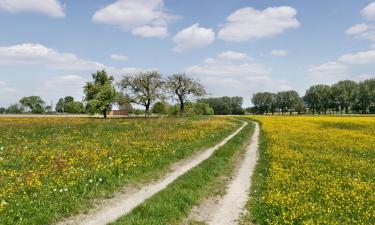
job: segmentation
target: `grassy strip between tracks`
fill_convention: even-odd
[[[157,224],[178,224],[189,215],[190,210],[202,200],[213,195],[216,189],[216,191],[224,186],[222,176],[228,176],[232,173],[236,163],[236,156],[243,154],[249,141],[254,129],[253,123],[249,123],[245,128],[225,145],[216,151],[211,157],[176,180],[173,184],[169,185],[166,189],[157,194],[143,204],[136,208],[129,214],[120,218],[111,225],[134,224],[142,224],[146,225]]]

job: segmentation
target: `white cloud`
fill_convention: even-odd
[[[215,34],[212,30],[211,28],[207,28],[199,27],[199,23],[196,23],[191,26],[180,31],[173,37],[173,41],[176,46],[172,49],[176,52],[182,52],[186,51],[190,49],[199,48],[201,48],[210,44],[214,42],[215,38]]]
[[[252,93],[263,91],[278,91],[288,89],[290,89],[288,82],[284,80],[279,80],[271,78],[272,69],[266,66],[256,62],[248,55],[244,53],[231,51],[227,51],[221,53],[214,57],[206,59],[202,64],[189,67],[185,69],[186,73],[199,79],[207,89],[213,96],[221,96],[225,95],[232,96],[243,96],[246,105],[250,105],[250,97]]]
[[[365,23],[360,23],[362,24],[357,24],[352,26],[346,30],[346,34],[350,34],[350,35],[363,33],[363,32],[367,31],[370,27],[369,25]]]
[[[361,14],[365,19],[370,20],[375,20],[375,2],[373,2],[371,3],[364,8],[361,12]]]
[[[69,53],[61,53],[53,49],[44,46],[40,44],[28,43],[17,45],[12,46],[0,47],[0,64],[7,65],[43,65],[47,67],[52,68],[66,70],[97,70],[102,69],[106,66],[100,63],[88,60],[78,58],[75,54]]]
[[[297,28],[301,25],[296,18],[297,10],[291,7],[285,6],[280,7],[269,7],[262,11],[249,7],[242,8],[236,11],[227,17],[227,21],[224,25],[219,32],[218,37],[226,41],[232,41],[239,42],[258,39],[268,37],[274,36],[283,32],[288,29]]]
[[[115,80],[118,81],[124,76],[127,75],[134,75],[140,72],[158,71],[160,70],[156,68],[144,69],[146,68],[130,67],[126,67],[124,68],[108,68],[107,71],[110,75],[114,76]]]
[[[128,56],[120,54],[111,54],[110,57],[111,59],[121,61],[126,61],[128,60]]]
[[[165,38],[168,34],[168,28],[165,26],[154,26],[144,25],[146,26],[137,27],[132,30],[132,34],[137,35],[144,37],[152,37]]]
[[[364,64],[375,63],[375,50],[367,50],[369,51],[364,51],[352,54],[346,54],[340,57],[339,60],[340,61],[349,64]]]
[[[375,43],[371,45],[370,48],[371,48],[375,49]]]
[[[217,59],[224,60],[252,60],[252,58],[246,54],[245,53],[237,52],[236,52],[229,50],[230,51],[223,52],[219,54],[218,53]]]
[[[375,75],[367,74],[362,74],[356,77],[357,82],[358,81],[363,81],[368,79],[375,78]]]
[[[270,55],[274,56],[283,57],[288,55],[289,54],[288,51],[284,50],[277,49],[273,49],[272,51],[271,49]]]
[[[139,35],[145,37],[156,37],[163,38],[168,35],[168,23],[172,20],[176,18],[176,16],[169,14],[165,8],[163,0],[118,0],[114,3],[110,4],[99,10],[94,14],[92,18],[94,22],[119,26],[126,30],[130,30],[135,35]]]
[[[354,25],[347,29],[345,33],[348,35],[353,35],[357,38],[366,40],[373,41],[375,42],[375,26],[371,24],[361,23],[362,24],[358,24]]]
[[[331,62],[326,63],[319,65],[311,65],[308,69],[308,74],[309,76],[314,82],[333,83],[337,81],[342,80],[348,77],[350,72],[348,66],[340,63],[338,62],[333,61]]]
[[[33,12],[42,13],[47,15],[51,17],[61,18],[66,16],[65,15],[64,10],[62,4],[57,0],[0,0],[0,10],[4,10],[12,13],[23,12]]]

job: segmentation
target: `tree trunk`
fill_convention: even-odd
[[[146,119],[149,114],[149,111],[150,105],[149,104],[145,106],[145,117]]]
[[[104,118],[106,119],[107,117],[107,110],[104,110],[103,113]]]
[[[184,113],[184,108],[185,110],[184,106],[184,102],[182,96],[179,96],[180,106],[180,115],[183,115]]]

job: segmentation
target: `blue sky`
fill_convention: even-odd
[[[0,0],[0,89],[0,106],[5,106],[17,102],[21,97],[31,95],[40,95],[47,103],[56,102],[58,98],[70,95],[82,100],[82,86],[96,70],[104,68],[118,79],[123,75],[153,69],[158,70],[164,75],[184,72],[200,80],[206,87],[211,96],[239,95],[245,98],[245,105],[250,105],[250,96],[257,91],[277,91],[294,89],[301,93],[312,84],[323,83],[330,84],[343,79],[361,80],[375,76],[375,2],[371,0],[290,1],[278,0],[224,0],[220,1],[208,0],[97,0]]]

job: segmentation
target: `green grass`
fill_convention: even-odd
[[[268,216],[266,212],[262,207],[262,205],[258,202],[261,202],[262,195],[265,188],[266,179],[269,175],[269,169],[270,157],[268,153],[268,142],[266,134],[264,132],[260,132],[259,139],[259,158],[258,160],[252,176],[251,187],[249,199],[246,207],[249,211],[242,218],[240,224],[256,224],[257,221],[264,221]],[[261,128],[261,122],[257,121]]]
[[[213,145],[234,131],[240,124],[229,119],[213,117],[198,117],[190,118],[115,119],[106,120],[82,118],[0,118],[0,225],[15,224],[38,225],[49,224],[62,218],[86,210],[92,206],[93,200],[109,196],[114,192],[128,185],[134,185],[154,179],[168,170],[169,165],[192,154],[199,150]]]
[[[375,187],[375,122],[374,117],[304,116],[283,117],[259,116],[253,116],[254,119],[261,121],[260,158],[253,177],[253,184],[249,201],[247,205],[248,213],[242,220],[242,224],[256,224],[260,225],[273,224],[375,224],[375,197],[374,193]]]
[[[220,177],[230,175],[234,167],[236,155],[243,154],[250,139],[254,126],[250,123],[238,134],[225,145],[219,149],[208,159],[179,178],[165,189],[154,196],[141,205],[136,208],[129,214],[117,220],[111,225],[134,224],[144,225],[163,224],[179,224],[183,219],[187,217],[192,207],[196,205],[202,200],[213,195],[216,189],[219,189],[226,185],[220,182]]]

